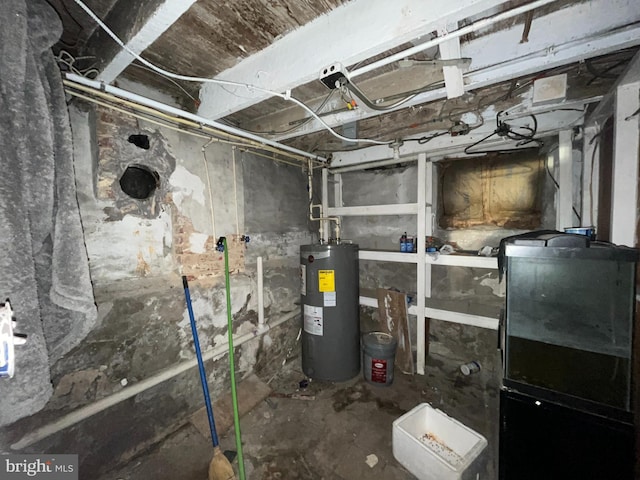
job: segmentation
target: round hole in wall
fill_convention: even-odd
[[[122,191],[132,198],[143,200],[149,198],[153,193],[159,184],[159,176],[157,172],[143,165],[129,165],[126,169],[119,181]]]

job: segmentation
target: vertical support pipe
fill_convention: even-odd
[[[209,173],[208,164],[208,160],[206,154],[206,148],[214,141],[212,139],[202,147],[203,161],[204,168],[207,181],[207,188],[209,200],[210,209],[209,209],[212,231],[212,238],[215,244],[216,238],[217,240],[215,225],[215,218],[213,196],[211,182],[211,178]]]
[[[339,173],[333,173],[334,183],[334,207],[340,207],[344,206],[342,196],[343,192],[342,188],[343,186],[342,179],[342,175]]]
[[[426,205],[424,215],[425,235],[430,236],[434,235],[433,228],[433,161],[426,161],[426,167],[425,189],[426,187],[425,197]],[[431,274],[432,264],[426,262],[426,253],[425,256],[425,298],[431,298]],[[426,251],[426,244],[421,247],[419,243],[418,247],[420,251]],[[422,210],[419,214],[422,215]]]
[[[329,173],[327,168],[322,168],[322,185],[321,194],[322,216],[326,212],[328,212],[328,177]],[[329,220],[327,219],[321,221],[322,229],[326,232],[330,232],[330,227]]]
[[[573,204],[573,164],[572,141],[572,130],[564,130],[559,132],[559,141],[558,158],[559,166],[557,180],[559,187],[557,194],[556,213],[556,229],[560,231],[567,227],[573,227],[581,225],[574,225]]]
[[[587,127],[584,129],[583,152],[583,166],[582,203],[582,209],[581,214],[583,226],[593,226],[597,227],[598,211],[599,181],[599,166],[600,162],[599,155],[599,150],[600,141],[596,127]]]
[[[311,160],[308,161],[308,180],[309,202],[309,220],[319,222],[319,243],[324,244],[323,232],[327,232],[330,238],[329,227],[331,221],[335,222],[335,242],[340,243],[341,236],[340,221],[340,217],[332,216],[324,216],[324,212],[328,210],[326,206],[328,202],[328,173],[327,169],[323,169],[322,176],[323,183],[322,188],[322,196],[321,203],[317,204],[313,204],[313,166]],[[313,216],[314,207],[320,209],[318,218]]]
[[[426,302],[425,298],[427,290],[426,263],[426,247],[425,243],[426,229],[426,222],[431,220],[426,218],[427,210],[426,192],[427,186],[427,168],[426,153],[421,153],[418,157],[418,183],[417,202],[419,207],[417,217],[418,252],[417,253],[417,299],[417,351],[416,372],[423,376],[425,372],[426,353],[425,334],[425,308]]]
[[[260,255],[257,259],[257,290],[258,312],[258,327],[261,328],[264,326],[265,319],[264,318],[264,296],[263,273],[263,259]]]
[[[236,146],[232,146],[232,159],[233,181],[234,195],[235,213],[236,229],[236,233],[237,237],[241,237],[240,236],[238,205],[237,181],[236,172],[236,156],[235,154],[236,150]]]
[[[308,182],[307,190],[308,188],[309,206],[309,219],[312,221],[316,220],[313,215],[314,204],[313,203],[313,165],[311,160],[308,160],[308,164],[307,166],[308,170],[307,174]],[[324,222],[320,221],[319,224],[319,243],[322,244],[324,243],[324,229],[323,231]]]

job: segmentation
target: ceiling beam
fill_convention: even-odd
[[[495,130],[495,111],[489,109],[484,114],[484,125],[466,135],[453,136],[447,135],[437,137],[425,144],[421,144],[410,139],[419,139],[430,132],[418,134],[405,139],[399,150],[400,157],[414,157],[419,153],[425,152],[430,160],[436,161],[446,157],[471,156],[463,153],[465,148],[485,138]],[[547,110],[535,109],[538,123],[538,132],[535,138],[543,138],[553,135],[557,135],[557,131],[570,129],[581,124],[583,120],[582,116],[577,112],[562,110],[547,114],[555,109],[565,107],[565,104],[545,106]],[[337,168],[369,163],[392,158],[394,152],[386,145],[380,145],[356,150],[334,153],[331,164],[332,168]],[[501,149],[525,148],[528,146],[516,147],[517,142],[512,141],[498,135],[493,135],[477,147],[488,150]],[[525,116],[514,115],[509,122],[512,126],[523,125],[530,125],[530,119]],[[580,102],[573,102],[569,105],[573,108],[580,108]],[[583,106],[595,99],[585,99]],[[518,111],[516,106],[513,111]]]
[[[125,6],[122,1],[118,2],[107,16],[104,23],[124,42],[127,48],[139,55],[165,32],[194,4],[196,0],[146,0],[133,12],[134,7],[131,2],[127,1]],[[106,83],[112,83],[135,59],[133,55],[115,43],[101,28],[90,38],[87,48],[95,54],[101,61],[100,73],[97,79]]]
[[[593,0],[586,3],[579,3],[534,19],[529,34],[529,42],[521,43],[523,25],[518,25],[482,36],[461,45],[461,56],[472,58],[471,70],[465,74],[465,91],[486,87],[541,71],[565,65],[640,44],[640,11],[635,0]],[[331,127],[379,115],[381,112],[361,108],[324,116],[323,120]],[[388,112],[439,100],[447,96],[446,88],[439,88],[418,95],[411,100]],[[315,132],[323,128],[318,122],[312,121],[296,131],[277,137],[278,141]]]
[[[259,53],[253,55],[217,76],[218,79],[251,84],[260,88],[282,93],[318,78],[321,69],[337,62],[347,67],[426,35],[449,23],[464,19],[505,3],[505,0],[398,0],[391,2],[387,0],[354,0],[316,19],[307,25],[290,33]],[[220,118],[249,107],[270,97],[267,93],[242,87],[223,86],[207,82],[201,89],[199,115],[212,119]]]
[[[443,66],[444,81],[448,99],[459,97],[464,94],[464,82],[462,69],[458,66]],[[444,60],[451,59],[457,59],[461,58],[460,37],[455,37],[451,39],[443,42],[439,46],[440,58]],[[446,27],[456,31],[458,27],[457,22]],[[439,32],[439,35],[446,35],[446,32]]]

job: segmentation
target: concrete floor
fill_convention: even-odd
[[[345,383],[314,382],[302,393],[315,396],[315,400],[269,397],[241,419],[246,475],[249,480],[351,480],[366,479],[389,480],[409,480],[415,478],[394,459],[392,451],[392,421],[420,403],[428,402],[485,436],[488,441],[486,470],[483,479],[492,480],[496,478],[498,419],[498,392],[495,372],[485,371],[466,377],[459,373],[458,365],[447,362],[445,358],[431,354],[425,376],[410,376],[397,374],[392,387],[381,387],[366,383],[361,376]],[[186,424],[154,449],[144,453],[124,467],[103,476],[100,480],[175,480],[205,480],[211,455],[211,444],[190,424]],[[269,382],[274,392],[294,393],[304,377],[297,364],[289,365]],[[222,450],[236,450],[232,431],[221,438]],[[379,462],[372,468],[365,463],[369,454],[375,454]]]

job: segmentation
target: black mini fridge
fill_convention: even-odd
[[[514,237],[505,242],[503,262],[506,278],[506,306],[500,330],[504,372],[500,400],[500,422],[499,474],[501,480],[581,480],[632,480],[635,449],[631,397],[632,344],[635,297],[635,272],[638,250],[591,241],[587,237],[556,233],[524,238]]]

